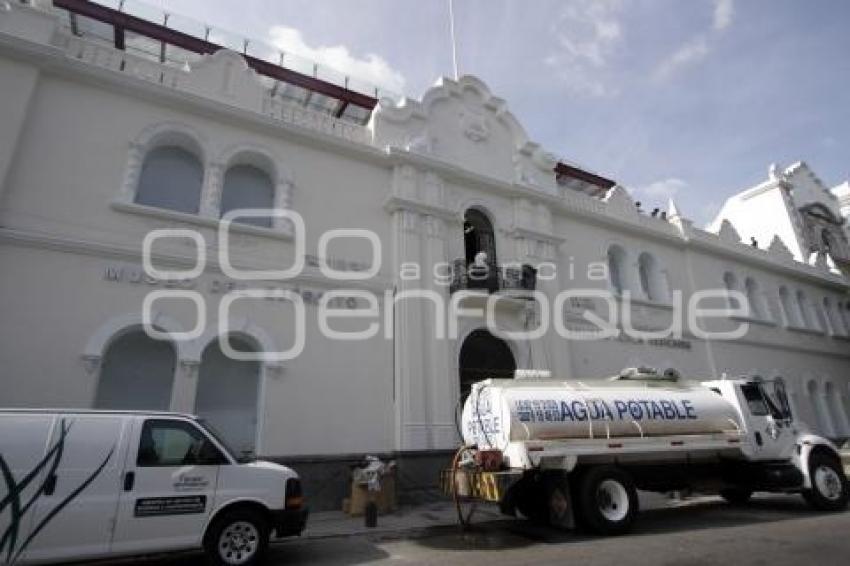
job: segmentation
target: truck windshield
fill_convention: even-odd
[[[772,417],[777,420],[782,420],[790,417],[790,408],[786,411],[779,407],[777,405],[768,393],[766,387],[762,386],[761,389],[766,404]],[[777,397],[780,397],[780,404],[782,404],[782,400],[776,387]]]
[[[765,397],[757,384],[749,383],[741,386],[741,389],[747,403],[750,413],[754,416],[767,416],[769,413],[768,407],[765,401]]]
[[[237,455],[238,453],[233,450],[224,439],[220,433],[205,419],[197,419],[197,423],[205,429],[208,434],[214,438],[233,460],[239,463],[247,463],[253,461],[255,457],[243,454]]]

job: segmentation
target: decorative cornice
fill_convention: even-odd
[[[407,210],[417,212],[423,215],[429,216],[434,216],[449,221],[462,222],[462,214],[451,209],[426,203],[417,200],[390,194],[384,201],[384,209],[391,213],[400,210]]]
[[[141,246],[130,246],[106,242],[73,238],[67,236],[7,228],[0,228],[0,243],[22,246],[38,249],[75,253],[105,259],[114,259],[136,263],[141,262],[142,254]],[[360,289],[380,292],[392,288],[392,282],[384,277],[377,276],[367,280],[334,280],[326,278],[318,268],[305,266],[301,274],[295,277],[277,283],[298,284],[312,284],[318,287]],[[196,264],[196,255],[153,252],[150,257],[155,263],[172,267],[190,267]],[[270,262],[248,261],[243,256],[231,261],[234,268],[241,270],[280,270],[280,265]],[[223,274],[214,254],[208,254],[205,273]],[[258,287],[275,281],[270,280],[258,280],[249,282]]]

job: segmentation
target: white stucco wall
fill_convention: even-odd
[[[300,213],[306,222],[305,254],[316,254],[320,235],[330,229],[361,228],[374,232],[383,245],[379,275],[363,282],[331,282],[312,265],[290,282],[261,281],[255,287],[298,289],[305,299],[333,289],[350,288],[378,293],[425,289],[448,301],[448,289],[427,275],[435,265],[464,257],[463,214],[469,207],[484,211],[494,226],[498,261],[555,265],[556,278],[538,280],[538,288],[551,302],[561,290],[584,288],[607,290],[609,281],[589,276],[588,265],[606,265],[608,249],[617,244],[626,252],[625,279],[638,298],[630,312],[635,323],[649,329],[667,328],[675,311],[669,304],[639,298],[638,257],[651,253],[661,279],[687,302],[696,291],[723,287],[723,274],[731,270],[742,285],[748,276],[757,280],[771,315],[769,321],[721,320],[710,323],[717,329],[750,322],[748,335],[734,342],[707,341],[687,333],[678,341],[566,340],[552,330],[534,341],[508,340],[518,366],[550,369],[561,378],[599,378],[636,364],[675,368],[697,379],[744,373],[785,378],[805,418],[818,426],[805,384],[815,379],[821,392],[831,380],[846,408],[850,370],[850,341],[842,334],[786,326],[778,302],[779,286],[802,292],[812,301],[847,305],[848,281],[826,267],[804,263],[794,244],[794,220],[781,187],[766,187],[749,198],[766,214],[746,216],[726,206],[734,228],[703,232],[673,210],[667,220],[639,214],[625,190],[616,186],[601,200],[555,185],[552,156],[532,142],[505,105],[478,78],[444,79],[417,100],[376,110],[368,127],[347,125],[297,109],[266,108],[264,94],[233,53],[209,58],[195,75],[159,69],[167,84],[128,73],[107,62],[124,55],[50,31],[51,17],[15,3],[0,31],[0,120],[0,322],[1,406],[92,406],[104,349],[114,334],[139,321],[144,296],[164,284],[140,280],[142,239],[154,228],[192,228],[204,237],[208,262],[205,272],[186,286],[203,294],[210,326],[201,338],[179,345],[171,409],[192,412],[200,352],[215,333],[218,305],[231,280],[222,274],[216,259],[218,223],[213,206],[216,178],[236,150],[259,152],[273,162],[276,188],[288,197],[278,204]],[[480,315],[462,318],[458,340],[436,340],[434,329],[440,316],[428,302],[402,301],[391,316],[394,340],[380,334],[362,343],[331,340],[318,333],[315,303],[307,299],[305,350],[296,360],[263,364],[260,382],[259,452],[276,456],[446,449],[456,445],[454,411],[459,394],[458,357],[464,336],[485,324]],[[132,205],[135,175],[148,140],[171,130],[195,138],[207,177],[200,214],[184,215]],[[273,269],[289,265],[297,252],[293,238],[280,228],[237,230],[232,247],[242,268]],[[254,335],[260,343],[285,348],[292,342],[292,311],[282,303],[260,300],[235,306],[237,329]],[[540,316],[539,306],[518,295],[498,306],[496,318],[500,331],[516,331]],[[193,263],[193,247],[183,240],[158,244],[153,253],[157,265],[186,269]],[[157,307],[163,324],[185,330],[196,323],[190,302],[174,302]],[[370,252],[361,240],[337,240],[328,251],[329,257],[366,264]],[[227,64],[242,70],[240,87],[218,92],[215,78]],[[402,263],[418,262],[426,276],[416,282],[399,276]],[[559,315],[570,326],[582,327],[580,308]],[[468,298],[464,307],[482,307],[487,295]],[[335,328],[364,328],[360,321],[336,322]],[[740,242],[756,236],[762,250]],[[766,249],[776,234],[785,245]],[[16,38],[5,32],[16,17]],[[742,222],[770,218],[768,225]]]

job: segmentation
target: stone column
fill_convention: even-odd
[[[280,178],[276,184],[274,199],[274,208],[277,209],[287,210],[291,209],[292,197],[294,189],[294,185],[291,179],[287,178]],[[281,232],[292,233],[293,229],[292,224],[288,219],[280,217],[274,217],[272,221],[274,229]]]
[[[200,363],[194,360],[180,360],[177,365],[173,385],[170,406],[170,411],[185,413],[194,413],[195,399],[197,391],[199,369]]]
[[[224,164],[217,162],[211,162],[207,166],[201,198],[200,216],[213,219],[218,219],[221,215],[221,201],[223,186]]]
[[[388,307],[394,308],[394,339],[395,357],[397,446],[401,450],[416,450],[427,449],[430,444],[427,421],[429,403],[426,385],[426,367],[429,362],[424,347],[426,334],[429,330],[423,316],[423,299],[403,299]],[[402,263],[411,263],[421,266],[421,216],[414,211],[401,209],[393,212],[394,254],[395,273],[400,273]],[[421,288],[422,280],[408,280],[397,277],[396,294]]]
[[[430,391],[430,421],[432,425],[431,438],[433,448],[442,449],[449,449],[457,445],[457,440],[454,419],[454,413],[459,394],[453,360],[454,353],[445,331],[445,326],[441,329],[442,337],[438,338],[438,320],[434,309],[429,304],[423,318],[424,326],[430,330],[425,338],[426,350],[430,363],[426,377]],[[447,234],[456,233],[460,238],[461,230],[448,232],[445,220],[432,216],[425,216],[424,221],[423,288],[431,290],[443,298],[445,304],[440,306],[444,319],[448,312],[449,294],[448,285],[441,285],[435,276],[434,267],[439,264],[445,264],[449,262],[447,247]],[[441,274],[448,272],[445,267],[440,270]]]

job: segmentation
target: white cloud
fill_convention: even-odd
[[[277,48],[286,53],[293,54],[306,58],[346,75],[357,81],[365,81],[372,84],[400,94],[404,94],[405,78],[400,72],[392,68],[383,58],[371,52],[361,59],[350,53],[347,47],[341,45],[310,47],[305,41],[300,31],[294,28],[279,25],[272,27],[269,31],[269,40]]]
[[[701,32],[684,43],[675,51],[656,66],[653,76],[656,80],[664,80],[670,77],[680,70],[693,65],[707,57],[711,50],[711,42],[720,34],[731,25],[734,14],[734,0],[714,0],[714,6],[712,24],[711,29],[705,32]]]
[[[680,178],[673,177],[660,180],[642,186],[634,187],[631,191],[632,197],[638,200],[642,199],[657,202],[666,203],[667,199],[674,197],[676,194],[688,187],[688,183]]]
[[[623,29],[620,16],[623,4],[621,0],[573,0],[565,5],[554,21],[552,28],[558,48],[544,58],[545,64],[553,68],[557,74],[573,92],[593,96],[603,96],[615,93],[617,87],[606,80],[604,70],[623,38]]]
[[[715,4],[713,16],[713,28],[718,31],[725,30],[732,22],[734,11],[734,4],[733,0],[715,0]]]
[[[706,57],[710,50],[707,39],[703,36],[697,36],[679,47],[679,48],[657,66],[654,75],[656,79],[665,79],[669,77],[679,70],[692,65],[700,61]]]

